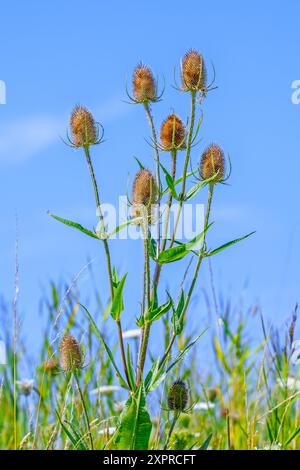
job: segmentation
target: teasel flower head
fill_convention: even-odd
[[[141,169],[136,175],[134,180],[132,200],[133,212],[133,217],[140,217],[145,220],[145,218],[148,223],[152,223],[153,213],[153,205],[156,204],[158,195],[158,190],[156,182],[154,177],[151,171],[147,169]]]
[[[167,151],[185,149],[185,138],[186,134],[185,127],[183,123],[179,117],[174,114],[170,114],[162,124],[160,132],[160,137],[161,145],[162,149]]]
[[[169,392],[168,397],[168,406],[169,410],[177,412],[183,412],[186,410],[189,398],[189,393],[188,388],[185,382],[181,380],[176,380],[172,385]]]
[[[82,351],[79,343],[75,337],[71,335],[65,335],[62,339],[59,347],[60,355],[60,361],[62,369],[66,372],[71,371],[82,368],[83,364]]]
[[[48,374],[54,374],[58,371],[59,367],[59,360],[55,357],[47,359],[44,363],[43,362],[42,369]]]
[[[156,101],[157,97],[157,85],[152,73],[151,69],[147,66],[141,63],[135,68],[132,79],[133,93],[133,100],[137,103],[143,103],[151,101]]]
[[[212,179],[211,183],[215,183],[224,181],[225,177],[225,162],[223,150],[216,144],[211,144],[203,153],[201,158],[200,167],[200,173],[201,179],[205,180]]]
[[[207,79],[206,69],[203,57],[197,50],[191,49],[184,56],[182,60],[181,70],[182,86],[184,91],[204,91],[206,86],[206,77]]]
[[[96,123],[92,114],[88,109],[79,105],[74,108],[70,118],[71,137],[69,140],[73,147],[84,147],[100,143],[99,137],[98,124]]]

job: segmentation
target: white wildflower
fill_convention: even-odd
[[[24,380],[16,381],[16,383],[17,385],[21,394],[28,396],[33,392],[34,384],[34,380],[32,379],[22,379]]]
[[[93,395],[104,394],[109,395],[107,394],[112,394],[120,390],[120,386],[116,385],[104,385],[92,390],[91,393]]]
[[[296,377],[289,376],[286,380],[286,381],[279,378],[278,377],[277,382],[281,387],[285,388],[285,387],[290,391],[294,392],[299,390],[300,392],[300,380],[295,378]]]
[[[110,435],[114,434],[115,430],[116,432],[116,427],[107,427],[107,428],[100,430],[98,434],[101,435]]]
[[[194,405],[193,410],[198,411],[206,411],[210,409],[214,409],[215,408],[215,404],[211,402],[207,401],[209,402],[199,402]]]
[[[124,332],[123,333],[123,339],[126,339],[137,338],[141,336],[141,329],[131,329],[133,330],[128,330]]]

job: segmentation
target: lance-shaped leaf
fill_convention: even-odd
[[[178,303],[176,307],[175,308],[173,300],[172,302],[172,308],[173,312],[172,317],[172,322],[174,333],[177,335],[181,334],[181,333],[183,329],[183,319],[181,316],[184,307],[185,301],[184,291],[182,289],[181,291],[181,295]]]
[[[214,175],[209,178],[205,180],[198,182],[188,190],[185,196],[184,200],[187,201],[191,199],[196,196],[199,191],[208,184],[215,179],[216,175],[215,173]]]
[[[133,369],[132,360],[130,351],[130,347],[129,343],[127,343],[126,356],[128,370],[128,374],[131,388],[133,390],[135,390],[135,381]]]
[[[151,382],[148,387],[149,387],[148,392],[155,390],[166,377],[169,372],[178,364],[196,343],[200,338],[207,330],[206,328],[202,333],[201,333],[192,341],[179,353],[177,357],[165,371],[164,372],[164,368],[165,360],[164,362],[161,366],[156,372],[155,376],[152,377]]]
[[[99,237],[95,233],[88,229],[87,229],[80,224],[67,219],[65,219],[50,213],[50,212],[47,213],[53,218],[66,225],[76,229],[87,235],[91,237],[99,240]]]
[[[156,381],[159,370],[160,361],[160,357],[159,357],[153,362],[152,366],[145,379],[145,389],[147,394],[151,389],[154,381],[155,382]]]
[[[76,449],[83,450],[87,450],[87,449],[84,444],[82,437],[78,436],[74,431],[74,434],[71,433],[68,428],[64,424],[60,417],[59,413],[55,409],[55,413],[62,428],[65,433],[70,440],[73,445],[73,448]]]
[[[255,231],[252,232],[242,237],[231,241],[207,253],[206,256],[212,256],[218,253],[235,244],[249,237],[255,233]]]
[[[207,450],[213,435],[211,433],[203,443],[199,449],[200,450]]]
[[[173,180],[173,184],[175,188],[183,179],[183,176],[182,176],[175,180]],[[198,169],[197,171],[192,171],[187,173],[186,175],[186,179],[190,177],[191,176],[196,175],[194,174],[198,173]],[[162,195],[165,195],[169,190],[169,188],[165,188],[167,189],[163,190]]]
[[[103,236],[99,238],[110,238],[114,235],[120,232],[121,230],[129,225],[136,223],[136,222],[141,220],[141,218],[139,217],[135,217],[135,218],[128,220],[125,222],[116,227],[112,232],[103,234]]]
[[[123,293],[125,282],[127,276],[127,272],[118,284],[116,288],[114,290],[114,298],[112,302],[111,311],[111,315],[114,320],[118,321],[120,318],[121,313],[124,309],[123,297]]]
[[[188,242],[187,243],[183,243],[178,246],[170,248],[160,253],[157,261],[161,264],[170,263],[179,260],[183,258],[192,251],[194,250],[198,243],[200,243],[200,250],[201,250],[205,234],[206,234],[207,230],[211,227],[212,223],[207,226],[207,228],[198,235]]]
[[[172,305],[171,299],[164,304],[155,308],[150,307],[149,311],[147,312],[145,316],[145,320],[151,322],[158,320],[163,315],[169,311]]]
[[[152,426],[150,417],[146,407],[146,400],[144,387],[140,386],[135,395],[127,400],[124,410],[121,416],[121,422],[108,444],[107,448],[118,450],[147,450]]]
[[[155,261],[157,260],[157,241],[152,238],[150,230],[149,230],[148,234],[149,246],[149,254],[151,258]]]
[[[160,165],[165,175],[166,182],[169,189],[174,199],[179,200],[180,200],[180,198],[176,191],[174,181],[172,177],[163,165],[160,162]]]

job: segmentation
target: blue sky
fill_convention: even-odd
[[[151,167],[151,150],[144,139],[149,133],[142,107],[124,104],[126,75],[130,79],[133,68],[141,60],[150,65],[156,75],[165,76],[166,88],[163,101],[155,105],[153,110],[157,127],[172,109],[185,120],[189,109],[188,96],[173,89],[173,70],[186,50],[192,47],[201,50],[209,66],[211,60],[216,67],[218,89],[209,95],[203,106],[204,120],[201,132],[202,143],[194,150],[193,161],[198,160],[204,147],[212,141],[219,143],[231,157],[233,168],[229,186],[217,188],[213,211],[214,227],[209,239],[210,246],[214,246],[254,230],[258,231],[252,238],[213,259],[216,288],[226,295],[238,295],[247,283],[246,299],[250,302],[260,302],[267,317],[281,325],[299,298],[299,240],[300,107],[291,103],[292,82],[300,78],[300,33],[299,26],[300,4],[295,0],[284,3],[278,0],[244,2],[215,0],[213,4],[192,0],[187,5],[178,1],[85,2],[73,1],[19,2],[13,0],[1,5],[0,55],[0,77],[7,85],[7,105],[0,105],[0,147],[1,255],[0,290],[9,301],[13,294],[14,272],[15,216],[18,213],[20,237],[20,312],[27,327],[36,324],[40,294],[50,280],[73,279],[89,257],[93,259],[102,295],[107,290],[103,254],[98,244],[50,219],[47,209],[91,227],[96,224],[93,196],[86,165],[81,153],[65,147],[59,136],[65,134],[70,112],[76,103],[88,106],[105,128],[106,142],[93,150],[93,158],[103,200],[115,203],[118,195],[125,193],[128,172],[133,176],[137,168],[134,155]],[[140,281],[141,251],[136,241],[111,242],[112,257],[121,272],[129,271],[127,311],[136,311]],[[177,269],[170,268],[165,277],[166,285],[171,274],[175,287],[184,268],[182,263]],[[198,284],[199,289],[209,285],[208,270],[205,266]],[[87,297],[90,287],[84,277],[79,286]],[[124,325],[133,327],[135,314],[128,314]],[[198,202],[205,202],[204,193],[199,195]],[[164,154],[163,160],[168,165],[168,157]]]

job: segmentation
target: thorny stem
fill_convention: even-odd
[[[91,159],[89,149],[89,145],[84,146],[84,150],[93,186],[97,210],[98,215],[101,226],[101,230],[104,234],[105,230],[104,222],[100,201],[99,192],[95,175]],[[111,301],[113,301],[114,297],[113,277],[112,273],[111,260],[109,248],[107,239],[103,238],[104,247],[105,251],[107,267],[110,289]],[[128,370],[125,353],[122,330],[121,322],[119,319],[117,322],[119,340],[120,344],[121,353],[122,361],[127,381],[130,388],[131,388],[130,383]]]
[[[214,183],[210,183],[209,186],[208,199],[205,217],[204,226],[204,235],[202,248],[199,254],[193,277],[184,306],[179,321],[180,322],[182,321],[185,315],[192,296],[193,291],[197,280],[202,261],[205,255],[205,232],[207,229],[209,222],[214,185]],[[175,331],[173,333],[171,339],[167,348],[160,362],[159,367],[163,365],[170,352],[176,337]]]
[[[90,426],[89,419],[85,403],[81,388],[79,382],[75,368],[73,372],[78,391],[81,401],[85,418],[86,423],[88,431],[89,438],[92,451],[94,449],[92,436]]]
[[[160,163],[158,147],[157,143],[157,139],[153,118],[151,111],[150,105],[148,101],[144,102],[144,106],[149,123],[151,131],[153,144],[154,144],[155,155],[156,169],[156,181],[158,188],[159,192],[158,205],[157,212],[159,217],[160,211],[160,190],[161,186],[160,171]],[[158,254],[160,250],[160,223],[158,220],[157,229],[157,240]]]
[[[177,229],[180,218],[181,213],[184,200],[186,184],[188,166],[190,159],[191,149],[193,137],[193,134],[195,119],[196,92],[191,90],[191,114],[189,131],[188,135],[187,142],[186,156],[184,164],[182,184],[182,188],[180,196],[179,206],[174,227],[173,233],[170,244],[170,248],[173,246],[175,239]]]
[[[187,171],[190,158],[191,149],[192,143],[195,118],[196,92],[192,90],[191,95],[191,119],[187,142],[187,148],[185,161],[184,166],[183,174],[182,187],[179,208],[170,245],[171,248],[175,240],[175,236],[181,212],[182,206],[184,201],[184,197],[186,185]],[[138,372],[137,385],[139,385],[142,377],[143,369],[145,360],[149,337],[151,323],[146,322],[146,323],[143,329],[140,345],[140,352],[138,364]],[[153,281],[153,285],[152,296],[154,295],[158,284],[161,270],[161,265],[160,267],[157,263],[156,267]],[[172,339],[166,352],[167,356],[172,346],[175,339],[175,335]],[[174,166],[172,171],[176,171],[176,166]],[[164,357],[161,363],[162,365],[166,357]],[[154,131],[154,125],[153,128]]]
[[[167,203],[166,214],[166,220],[164,228],[163,238],[161,250],[162,252],[165,250],[167,241],[167,235],[169,226],[170,218],[170,211],[172,203],[173,198],[171,190],[170,189]],[[173,180],[175,180],[176,172],[177,154],[177,150],[173,149],[171,153],[172,155],[172,162],[171,175]],[[154,277],[153,282],[153,290],[155,291],[157,287],[159,279],[162,266],[161,264],[157,263],[155,269]]]
[[[166,450],[167,448],[172,434],[178,419],[180,415],[180,411],[178,411],[174,413],[173,420],[172,420],[170,428],[168,434],[163,450]]]
[[[151,300],[150,295],[151,295],[150,288],[150,273],[149,244],[148,235],[145,229],[143,234],[144,238],[144,258],[145,256],[144,265],[144,288],[143,299],[147,299],[144,305],[143,316],[145,313],[145,311],[149,309]],[[137,387],[139,386],[142,378],[143,370],[145,362],[146,354],[149,338],[150,331],[150,327],[151,323],[146,321],[142,328],[142,332],[140,344],[138,357],[137,378]]]

